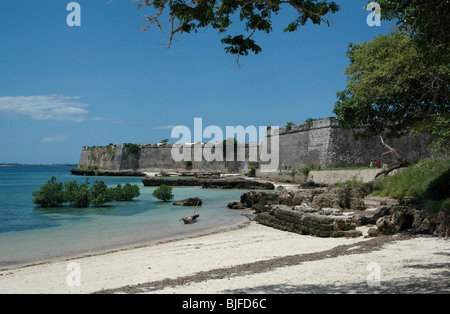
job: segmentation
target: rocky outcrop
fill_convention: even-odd
[[[315,199],[323,194],[328,192],[328,188],[302,189],[289,191],[282,187],[275,192],[249,191],[242,195],[239,202],[233,202],[228,204],[228,208],[235,209],[250,208],[254,210],[256,215],[255,220],[260,223],[269,226],[282,230],[293,232],[305,235],[311,235],[321,237],[355,237],[362,236],[362,232],[356,230],[357,223],[353,215],[346,215],[341,208],[314,208],[308,205],[314,202]]]
[[[227,205],[228,208],[231,209],[245,209],[247,208],[246,205],[245,205],[240,202],[235,201],[233,202],[229,202]]]
[[[173,202],[173,205],[184,206],[198,206],[202,205],[202,201],[200,198],[196,197],[192,198],[190,198],[178,201]]]
[[[367,226],[372,227],[368,232],[369,236],[392,235],[397,233],[424,234],[445,237],[450,236],[450,216],[446,212],[432,213],[425,209],[425,205],[398,205],[395,200],[387,199],[376,199],[372,197],[363,198],[371,191],[370,185],[359,188],[353,188],[345,184],[343,187],[304,189],[293,190],[289,191],[284,188],[280,188],[273,192],[257,191],[249,191],[242,194],[239,202],[232,202],[228,204],[228,208],[233,209],[251,208],[256,215],[255,220],[263,224],[283,230],[304,234],[308,234],[322,237],[359,236],[360,232],[354,229],[358,226]],[[369,199],[369,210],[366,210],[365,199]]]
[[[271,205],[269,211],[258,214],[255,218],[259,223],[279,229],[304,235],[310,235],[320,237],[357,237],[362,236],[362,232],[355,229],[356,224],[352,216],[345,215],[338,209],[326,209],[318,210],[305,204],[293,207],[284,205]]]
[[[259,190],[273,190],[274,186],[272,183],[268,182],[254,180],[250,180],[242,177],[230,178],[199,178],[179,179],[175,179],[155,178],[146,176],[142,180],[144,186],[159,186],[163,185],[174,186],[201,186],[202,188],[223,189],[236,189]]]
[[[383,235],[392,235],[398,233],[405,232],[413,234],[423,234],[441,237],[448,237],[450,234],[450,216],[444,212],[432,213],[420,206],[416,205],[397,205],[399,204],[383,208],[385,214],[376,221],[376,228],[372,228],[370,231],[370,235],[374,236]]]
[[[127,176],[144,177],[145,173],[137,171],[129,170],[97,170],[87,169],[73,168],[71,169],[70,170],[72,175],[93,176]]]
[[[329,207],[361,211],[366,209],[363,199],[363,194],[357,189],[355,189],[348,185],[343,185],[345,186],[333,188],[327,192],[321,194],[315,197],[312,203],[312,206],[319,209]]]
[[[416,210],[407,206],[400,206],[393,206],[389,211],[390,214],[382,217],[377,220],[376,223],[377,228],[380,235],[391,235],[407,230],[411,229],[416,218],[414,217],[419,213]]]
[[[387,215],[389,215],[390,211],[390,207],[382,207],[374,210],[366,211],[359,212],[355,213],[354,219],[358,226],[369,225],[375,225],[378,219]]]
[[[275,192],[270,193],[251,191],[244,193],[241,197],[240,203],[244,204],[248,208],[254,209],[257,213],[266,211],[268,205],[278,204],[291,206],[300,205],[304,203],[309,204],[313,207],[318,209],[327,208],[337,208],[342,210],[361,211],[365,209],[365,206],[362,194],[359,189],[354,189],[348,185],[344,185],[343,187],[330,189],[322,187],[313,189],[301,189],[289,191],[284,188],[279,189]]]

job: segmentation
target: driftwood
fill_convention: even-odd
[[[380,172],[380,173],[376,175],[375,179],[383,178],[385,177],[391,172],[396,169],[402,168],[403,167],[407,167],[411,165],[412,165],[412,163],[402,157],[401,156],[396,150],[384,142],[384,141],[381,135],[380,134],[381,145],[387,149],[388,151],[383,154],[383,155],[391,153],[398,161],[398,164]]]
[[[380,136],[381,143],[379,144],[381,145],[388,149],[388,152],[384,153],[391,153],[398,161],[400,166],[402,167],[406,167],[411,165],[411,163],[405,159],[401,157],[399,153],[393,148],[385,143],[381,135]]]

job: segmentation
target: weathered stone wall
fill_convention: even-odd
[[[83,147],[78,166],[79,168],[90,167],[97,167],[102,170],[106,170],[123,171],[127,170],[140,171],[154,171],[158,172],[162,170],[187,170],[184,161],[174,161],[171,155],[172,145],[159,146],[155,144],[141,145],[137,152],[129,152],[125,144],[121,144],[116,146],[109,146]],[[209,162],[201,161],[195,161],[194,154],[195,154],[193,147],[191,150],[191,161],[193,161],[192,170],[207,171],[229,172],[234,173],[241,172],[249,165],[244,161],[213,161]],[[248,155],[248,146],[245,153]]]
[[[369,166],[371,161],[375,167],[378,159],[384,164],[393,164],[397,163],[392,154],[386,154],[386,149],[380,145],[380,139],[376,137],[371,139],[355,139],[351,131],[340,129],[338,121],[333,117],[299,125],[295,125],[289,131],[285,128],[279,129],[279,161],[277,170],[292,169],[297,169],[307,166],[319,167],[323,169],[350,166]],[[124,170],[145,171],[178,170],[187,169],[183,161],[175,162],[171,156],[172,145],[159,146],[155,144],[142,145],[137,153],[129,153],[125,144],[116,146],[96,147],[83,147],[78,167],[87,166],[96,166],[100,169],[109,170]],[[418,137],[412,136],[408,136],[395,140],[386,140],[386,143],[395,148],[407,160],[416,161],[430,156],[428,149],[429,138],[425,136]],[[193,161],[193,170],[238,173],[247,172],[251,163],[237,160],[235,151],[235,161],[197,161],[194,157],[194,148],[191,152],[191,161]],[[271,146],[266,144],[271,141],[271,136],[265,136],[264,145]],[[249,154],[249,144],[247,144],[246,151],[247,161]]]
[[[392,165],[398,163],[391,153],[385,154],[388,150],[380,144],[380,137],[375,137],[368,139],[355,139],[352,131],[340,129],[337,119],[329,119],[331,123],[331,132],[328,155],[329,167],[362,166],[368,166],[372,161],[375,166],[378,159],[383,164],[388,164]],[[411,135],[396,139],[385,140],[386,144],[396,149],[399,154],[404,158],[411,161],[418,161],[426,157],[430,157],[430,153],[428,149],[430,138],[426,136],[416,136]]]
[[[321,165],[325,165],[329,163],[327,159],[328,157],[327,153],[329,149],[329,145],[331,132],[329,119],[326,119],[294,126],[289,131],[285,128],[280,129],[279,137],[280,167],[282,169],[296,169],[308,165],[313,165],[317,166]]]
[[[328,185],[335,184],[341,182],[352,181],[352,180],[361,182],[366,183],[374,180],[377,174],[378,174],[383,170],[377,168],[375,169],[347,170],[338,170],[310,171],[308,174],[307,181],[312,181],[316,183],[326,184]]]
[[[280,169],[297,169],[306,166],[313,166],[317,169],[320,165],[321,169],[351,166],[369,166],[371,161],[375,167],[378,159],[383,164],[396,164],[396,161],[392,154],[385,154],[387,150],[380,143],[380,139],[376,137],[369,139],[355,139],[352,131],[348,130],[342,130],[336,118],[329,118],[294,126],[289,131],[285,128],[280,128]],[[396,149],[401,156],[408,160],[415,161],[431,156],[428,149],[429,138],[426,136],[415,136],[412,135],[393,140],[385,140],[385,142]]]
[[[119,146],[93,147],[83,146],[78,166],[79,168],[86,167],[97,167],[101,169],[110,170],[114,170],[116,171],[121,169],[123,147],[120,144]]]

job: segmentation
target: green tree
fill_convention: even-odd
[[[89,199],[90,203],[96,206],[99,206],[112,201],[114,198],[114,194],[112,189],[108,188],[106,184],[102,181],[95,181],[93,185],[90,187],[89,192]]]
[[[184,163],[186,167],[187,170],[191,170],[193,166],[193,162],[191,161],[184,161]]]
[[[292,128],[295,124],[292,122],[288,122],[285,127],[287,131],[291,131]]]
[[[56,177],[52,176],[50,180],[48,180],[46,184],[42,185],[39,191],[35,191],[32,193],[33,197],[33,203],[39,205],[43,207],[55,207],[60,205],[65,202],[65,197],[64,190],[62,182],[57,182]]]
[[[57,182],[55,177],[53,177],[42,186],[40,190],[32,193],[33,197],[33,203],[46,207],[55,207],[65,203],[70,203],[70,207],[85,208],[92,204],[96,206],[99,206],[114,200],[123,201],[130,201],[134,198],[140,196],[140,190],[138,185],[132,185],[128,183],[123,186],[119,184],[114,188],[108,188],[106,184],[102,181],[95,181],[91,187],[87,178],[84,184],[80,184],[75,180],[64,183]]]
[[[436,150],[448,150],[450,139],[448,130],[437,127],[436,121],[440,121],[441,125],[448,125],[450,121],[448,95],[448,78],[449,70],[438,66],[440,73],[438,78],[430,65],[424,61],[423,55],[409,35],[404,32],[396,31],[387,35],[381,35],[370,41],[358,44],[350,44],[347,54],[350,60],[350,64],[346,69],[345,73],[348,77],[346,89],[338,93],[338,100],[335,105],[334,112],[344,128],[354,129],[359,136],[369,137],[387,132],[386,137],[399,137],[411,131],[433,133],[440,137],[440,142],[435,145]],[[446,84],[447,90],[432,87],[433,79],[435,85]]]
[[[256,175],[256,167],[252,166],[250,166],[249,169],[247,176],[250,177],[255,177]]]
[[[115,200],[120,201],[130,201],[134,199],[132,198],[138,197],[140,194],[140,190],[138,185],[131,185],[130,183],[126,183],[123,187],[120,183],[113,189],[113,196]]]
[[[86,182],[82,184],[78,184],[76,180],[72,181],[66,182],[64,186],[64,190],[65,200],[70,203],[70,207],[80,208],[84,208],[89,207],[90,203],[89,192],[89,183],[87,178]]]
[[[450,51],[449,49],[450,39],[450,33],[447,26],[450,25],[450,0],[377,0],[380,5],[382,18],[386,20],[395,20],[400,30],[408,33],[416,46],[420,50],[424,57],[424,62],[434,66],[438,64],[443,65],[448,67]],[[445,86],[440,87],[445,89]]]
[[[152,194],[155,197],[165,202],[166,202],[174,198],[174,194],[172,192],[173,188],[171,186],[161,185],[161,186],[154,190]]]
[[[314,24],[326,23],[329,27],[330,22],[324,18],[330,13],[335,13],[339,11],[339,7],[334,1],[322,0],[258,0],[254,1],[240,0],[227,0],[223,1],[215,0],[194,1],[180,0],[176,1],[164,0],[139,0],[138,8],[149,7],[155,12],[147,18],[148,25],[142,30],[147,31],[154,23],[162,31],[163,31],[161,18],[169,17],[169,32],[170,36],[168,46],[170,47],[175,37],[184,33],[194,33],[209,26],[221,33],[226,33],[231,27],[234,17],[238,16],[241,22],[245,24],[245,34],[227,35],[220,41],[226,45],[225,51],[239,57],[252,52],[257,55],[262,49],[252,38],[255,32],[271,33],[272,29],[272,16],[278,14],[282,7],[289,7],[293,10],[294,18],[284,29],[285,32],[293,32],[310,21]]]
[[[315,121],[319,120],[320,119],[312,118],[308,118],[305,120],[306,121],[304,122],[309,124]]]

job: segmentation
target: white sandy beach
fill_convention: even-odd
[[[110,293],[179,293],[197,294],[204,293],[376,293],[382,292],[405,293],[439,292],[450,293],[450,241],[441,238],[421,237],[385,243],[379,250],[362,249],[357,245],[371,240],[366,238],[318,238],[281,231],[250,222],[248,226],[240,229],[137,248],[61,261],[54,261],[38,265],[0,271],[0,293],[90,293],[104,291]],[[344,250],[347,254],[330,255],[327,251],[341,245],[354,245]],[[310,261],[301,261],[301,257],[325,251],[322,258],[320,254]],[[285,258],[294,255],[288,264],[282,262]],[[201,273],[198,278],[191,275]]]

